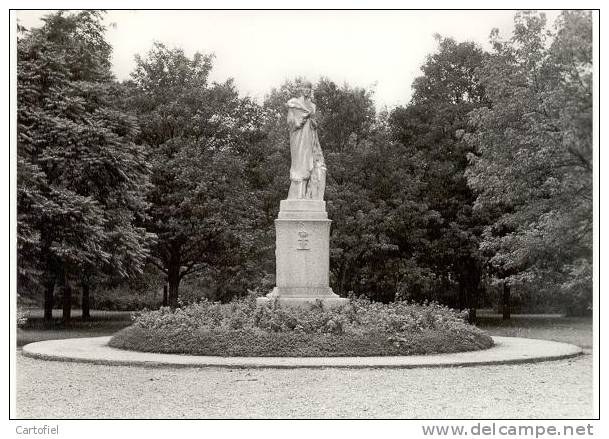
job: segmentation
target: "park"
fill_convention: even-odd
[[[128,12],[87,10],[40,13],[32,23],[17,21],[17,147],[17,288],[16,417],[22,419],[215,419],[220,418],[593,419],[593,251],[593,195],[592,14],[587,11],[511,11],[509,30],[488,28],[485,43],[434,34],[431,49],[420,59],[406,97],[397,104],[383,106],[374,86],[351,85],[311,71],[286,77],[258,97],[244,92],[234,78],[218,80],[214,70],[223,66],[220,56],[202,42],[195,52],[156,39],[134,56],[127,75],[116,77],[121,41],[114,38]],[[319,16],[284,18],[288,25],[323,18]],[[237,21],[237,14],[214,18]],[[408,10],[395,18],[408,20]]]

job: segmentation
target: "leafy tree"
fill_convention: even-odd
[[[544,14],[525,12],[516,14],[514,35],[503,41],[496,30],[490,37],[494,50],[480,70],[481,81],[492,104],[471,112],[470,120],[477,130],[466,138],[476,153],[469,156],[471,164],[467,175],[470,186],[478,193],[476,208],[500,211],[497,217],[485,231],[480,247],[491,256],[490,262],[498,274],[495,278],[509,287],[522,284],[557,289],[571,299],[570,311],[582,311],[591,305],[592,286],[592,48],[591,13],[583,11],[564,11],[557,21],[555,32],[548,32]]]
[[[314,93],[315,101],[320,113],[319,123],[322,128],[319,135],[321,144],[324,145],[324,150],[328,152],[342,152],[348,150],[353,145],[363,140],[371,133],[376,117],[372,92],[363,88],[351,87],[345,83],[341,88],[327,78],[321,78],[315,87]]]
[[[327,194],[329,216],[333,221],[331,240],[331,268],[337,292],[343,294],[351,291],[356,295],[365,295],[374,300],[388,302],[400,298],[409,298],[426,293],[434,280],[429,277],[430,273],[418,264],[417,260],[427,247],[426,238],[428,226],[436,220],[436,213],[430,210],[423,200],[424,186],[420,180],[421,162],[411,159],[410,151],[398,143],[390,140],[384,131],[378,131],[365,141],[354,146],[349,152],[329,154],[328,161],[330,170]]]
[[[180,280],[191,275],[204,275],[220,289],[220,298],[225,298],[238,291],[243,291],[245,285],[238,285],[244,271],[253,272],[258,248],[256,230],[259,219],[259,203],[251,188],[247,146],[259,141],[258,127],[263,124],[264,114],[250,99],[240,99],[232,81],[209,84],[208,79],[214,57],[197,53],[190,59],[179,49],[171,49],[160,43],[156,43],[145,58],[137,57],[132,79],[126,86],[130,89],[130,98],[125,105],[136,110],[141,130],[137,141],[146,146],[148,160],[152,168],[151,187],[146,196],[149,203],[147,229],[159,237],[153,248],[153,262],[167,275],[169,306],[178,306]]]
[[[116,109],[114,84],[110,69],[111,48],[105,40],[101,13],[93,10],[70,14],[60,12],[46,16],[42,27],[22,32],[18,40],[18,243],[20,272],[35,273],[45,290],[45,319],[52,319],[54,287],[58,282],[63,288],[64,321],[70,318],[72,282],[80,281],[86,296],[92,277],[100,272],[126,274],[140,269],[147,255],[145,230],[134,226],[144,206],[138,191],[145,185],[147,173],[140,150],[133,142],[137,127],[132,118]]]
[[[486,54],[478,46],[470,42],[458,43],[452,39],[437,36],[439,47],[437,52],[429,56],[421,69],[424,74],[414,80],[412,101],[405,107],[399,107],[391,112],[388,122],[392,138],[411,149],[411,159],[422,163],[421,180],[426,189],[423,200],[437,215],[437,220],[431,225],[426,236],[429,244],[417,262],[435,275],[437,289],[444,291],[456,291],[456,301],[445,295],[441,299],[461,308],[470,310],[471,318],[474,318],[481,287],[480,282],[483,271],[483,263],[478,247],[484,219],[480,213],[473,210],[475,196],[467,184],[465,173],[468,155],[472,147],[462,140],[468,121],[467,115],[470,111],[487,103],[483,88],[476,71],[482,64]]]

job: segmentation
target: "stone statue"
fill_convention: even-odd
[[[290,178],[291,182],[288,194],[288,199],[304,199],[323,200],[325,190],[326,172],[325,162],[317,134],[316,107],[311,100],[312,86],[310,82],[304,82],[300,89],[300,97],[290,99],[287,103],[288,111],[287,120],[290,131],[290,141],[291,159]]]
[[[309,307],[320,302],[326,307],[341,306],[348,303],[349,299],[340,297],[333,292],[329,284],[329,249],[331,220],[328,218],[324,196],[326,178],[326,168],[317,133],[316,107],[311,101],[311,83],[304,83],[300,90],[300,97],[291,99],[287,102],[288,112],[287,117],[290,133],[291,164],[290,173],[291,183],[287,199],[281,200],[278,216],[275,221],[276,241],[275,255],[276,265],[275,288],[264,297],[257,298],[257,303],[265,304],[271,301],[278,301],[284,306]]]

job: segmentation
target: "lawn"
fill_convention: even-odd
[[[543,339],[573,344],[586,349],[591,349],[593,344],[593,335],[592,318],[588,317],[567,317],[536,315],[537,316],[523,315],[512,315],[511,319],[507,320],[502,320],[501,316],[483,316],[478,318],[478,326],[489,334],[495,336],[506,336]]]
[[[80,310],[73,310],[71,323],[67,326],[61,322],[61,310],[54,310],[54,320],[46,323],[43,319],[43,314],[42,310],[35,309],[28,312],[29,317],[25,326],[17,329],[17,346],[19,347],[32,342],[55,339],[85,337],[106,336],[111,335],[131,324],[131,312],[119,311],[103,311],[91,310],[91,320],[82,320]]]

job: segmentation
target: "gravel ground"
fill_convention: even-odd
[[[17,417],[22,418],[589,418],[593,416],[592,393],[592,355],[586,355],[566,360],[519,365],[434,369],[254,369],[187,368],[183,369],[110,366],[35,360],[19,354],[17,360]]]

